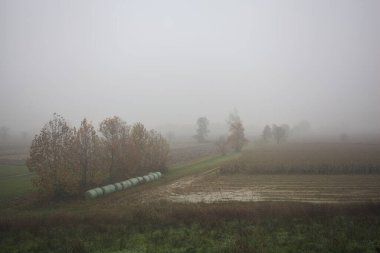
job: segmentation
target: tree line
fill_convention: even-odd
[[[301,122],[292,128],[287,124],[278,125],[274,124],[271,127],[268,125],[265,126],[262,133],[262,138],[264,142],[268,142],[268,141],[272,140],[278,144],[282,142],[286,142],[290,135],[291,136],[300,136],[305,134],[309,132],[311,129],[310,123],[307,121],[301,121]]]
[[[227,138],[225,136],[221,136],[214,142],[219,152],[223,155],[225,155],[228,149],[231,148],[236,152],[240,152],[244,146],[248,141],[245,136],[245,130],[241,118],[236,110],[230,114],[227,121],[228,127],[229,132]],[[208,128],[209,124],[209,120],[205,117],[199,117],[196,122],[197,126],[196,135],[193,136],[197,141],[201,143],[206,142],[207,135],[210,131]]]
[[[42,197],[57,198],[76,195],[91,187],[106,183],[111,183],[152,171],[158,171],[165,172],[168,158],[169,145],[164,137],[159,133],[153,130],[147,130],[141,122],[130,126],[120,118],[116,116],[104,120],[100,123],[98,131],[87,119],[83,119],[79,128],[71,127],[61,115],[54,114],[52,119],[42,128],[39,134],[34,137],[30,150],[30,155],[26,163],[30,171],[38,175],[32,180]]]

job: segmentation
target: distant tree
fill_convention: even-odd
[[[221,153],[222,156],[225,156],[227,151],[228,146],[228,142],[226,138],[222,136],[221,135],[217,141],[215,141],[215,145],[217,146],[217,150]]]
[[[208,128],[209,122],[209,120],[205,117],[200,117],[199,119],[198,117],[197,124],[198,128],[197,129],[197,133],[194,137],[196,138],[198,142],[205,142],[207,136],[209,132],[210,132]]]
[[[232,113],[231,113],[228,120],[229,130],[228,142],[232,147],[235,151],[240,152],[243,146],[246,144],[247,140],[245,137],[243,124],[236,110]]]
[[[290,128],[289,125],[285,124],[284,124],[280,126],[275,125],[277,124],[273,124],[272,127],[272,133],[275,140],[278,145],[281,142],[286,142],[290,132]]]
[[[270,126],[268,125],[267,124],[264,128],[262,135],[263,140],[266,142],[273,137],[272,130]]]
[[[116,116],[103,120],[100,124],[100,131],[103,136],[102,140],[104,145],[106,157],[108,165],[109,175],[109,181],[111,182],[117,177],[119,177],[123,174],[128,174],[128,168],[126,167],[127,149],[127,141],[129,133],[129,128],[123,120]]]
[[[44,126],[39,134],[33,140],[30,150],[30,155],[26,162],[27,166],[31,172],[35,172],[38,177],[33,178],[33,182],[37,187],[41,195],[47,197],[62,197],[76,193],[79,187],[78,164],[72,151],[74,143],[74,131],[59,114],[54,114],[52,119]]]
[[[99,136],[98,137],[95,129],[92,124],[88,122],[86,118],[84,118],[81,123],[80,128],[76,131],[75,140],[75,149],[80,165],[81,187],[85,188],[89,185],[93,185],[97,183],[96,174],[100,173],[101,167],[101,159],[102,153]]]

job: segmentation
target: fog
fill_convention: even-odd
[[[0,126],[7,126],[14,132],[37,130],[56,112],[62,115],[74,126],[85,116],[96,125],[106,117],[117,115],[129,123],[140,121],[149,127],[167,131],[171,129],[191,129],[199,116],[206,116],[215,128],[222,128],[230,112],[237,109],[248,131],[260,131],[265,124],[295,124],[302,120],[308,120],[314,129],[339,129],[343,131],[380,133],[380,0],[288,1],[121,1],[40,1],[0,0]]]

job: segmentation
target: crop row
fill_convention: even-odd
[[[220,169],[221,174],[245,173],[246,174],[291,174],[296,173],[305,174],[309,173],[314,174],[376,174],[380,173],[380,145],[349,144],[345,145],[323,144],[286,144],[288,145],[278,147],[274,146],[259,146],[247,151],[238,159],[225,164]]]

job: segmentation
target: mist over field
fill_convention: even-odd
[[[302,120],[308,120],[315,131],[327,131],[380,134],[380,2],[376,0],[357,1],[351,0],[325,1],[93,1],[34,1],[0,0],[0,126],[6,126],[15,134],[24,131],[37,132],[56,111],[76,127],[85,116],[96,125],[105,118],[117,115],[129,123],[140,122],[162,131],[194,132],[196,119],[205,115],[210,121],[211,132],[225,132],[227,115],[236,108],[244,122],[247,132],[259,135],[266,124],[296,124]]]
[[[19,252],[67,253],[188,252],[228,253],[329,252],[380,253],[380,0],[107,0],[0,0],[0,253]]]

